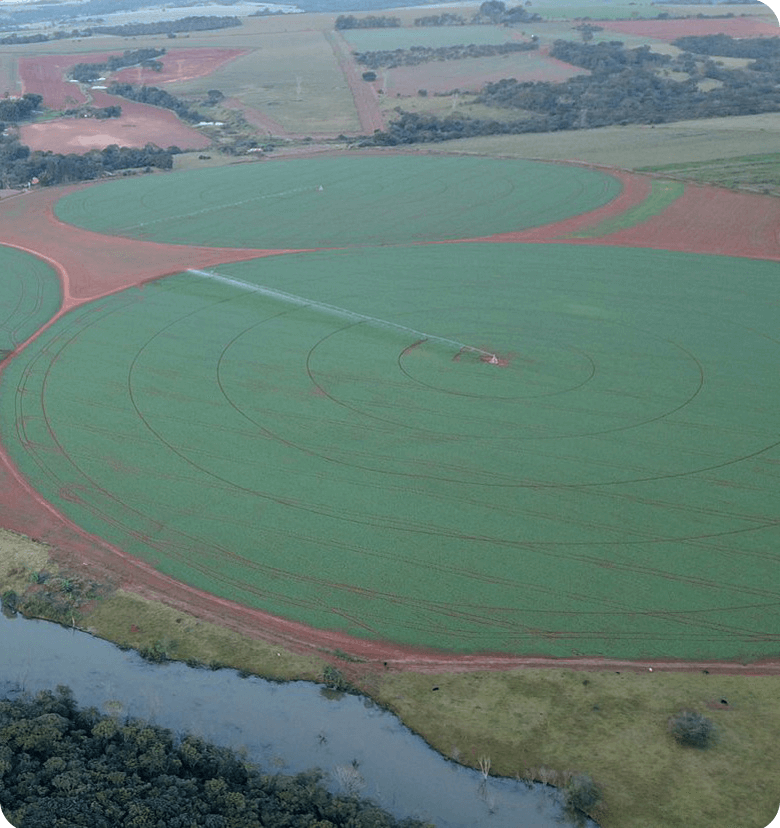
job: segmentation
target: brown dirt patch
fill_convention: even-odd
[[[699,18],[673,20],[599,21],[599,25],[610,31],[668,41],[685,36],[703,36],[722,33],[737,38],[769,36],[780,36],[780,29],[777,25],[754,16],[723,19]]]
[[[172,49],[158,59],[164,65],[160,72],[142,67],[129,67],[112,75],[110,79],[121,82],[152,86],[185,81],[207,76],[223,65],[240,56],[246,54],[248,50],[208,48]]]
[[[65,75],[68,68],[78,63],[86,62],[91,63],[104,62],[113,52],[73,55],[45,55],[34,57],[23,57],[19,59],[19,73],[23,93],[31,93],[43,95],[43,104],[54,109],[62,109],[87,103],[87,97],[80,91],[79,84],[66,80]]]
[[[93,149],[102,149],[113,144],[129,147],[144,147],[148,142],[163,148],[174,145],[184,149],[203,149],[211,144],[210,139],[195,129],[187,126],[172,112],[95,91],[93,103],[97,106],[121,105],[123,114],[117,118],[103,119],[81,118],[62,118],[50,121],[22,126],[20,130],[21,141],[33,150],[50,150],[54,152],[81,154]]]
[[[659,215],[631,228],[625,229],[599,239],[597,243],[698,253],[780,260],[780,241],[777,236],[780,225],[780,200],[770,197],[734,192],[722,189],[688,184],[682,196]]]

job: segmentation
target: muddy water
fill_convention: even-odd
[[[23,689],[32,692],[62,684],[71,686],[78,704],[149,719],[176,732],[190,731],[223,746],[246,749],[248,757],[270,772],[296,773],[316,766],[327,772],[330,789],[369,797],[397,816],[428,820],[440,828],[559,828],[562,810],[557,791],[537,785],[530,789],[515,780],[483,779],[481,774],[444,760],[391,714],[363,698],[348,696],[329,698],[318,684],[303,682],[276,684],[252,677],[242,679],[234,670],[197,670],[180,663],[150,665],[132,651],[123,651],[100,639],[45,622],[0,616],[0,696]]]

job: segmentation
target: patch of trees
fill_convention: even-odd
[[[5,45],[26,44],[44,42],[50,40],[50,36],[43,34],[20,35],[14,32],[13,34],[0,38],[0,44]]]
[[[16,122],[29,118],[40,106],[43,99],[41,95],[30,93],[24,93],[21,98],[8,98],[0,99],[0,119],[5,121]]]
[[[361,18],[357,18],[352,15],[340,15],[336,18],[335,27],[338,30],[365,28],[397,28],[401,26],[401,22],[399,18],[386,16],[377,16],[371,15]]]
[[[94,708],[79,709],[69,688],[61,686],[54,691],[0,701],[0,801],[5,815],[17,828],[41,828],[58,825],[110,828],[118,825],[223,828],[425,828],[424,824],[410,819],[399,821],[369,802],[353,796],[331,795],[322,784],[322,772],[315,770],[293,776],[267,774],[232,752],[191,735],[176,736],[169,730],[135,719],[121,719],[101,714]]]
[[[509,8],[502,0],[486,0],[481,5],[478,12],[474,16],[471,22],[475,24],[486,23],[508,25],[539,21],[543,18],[538,14],[529,12],[521,5]]]
[[[163,90],[156,87],[146,86],[139,87],[125,83],[111,83],[107,89],[108,93],[138,102],[156,106],[174,111],[178,117],[185,121],[194,123],[210,120],[201,113],[191,108],[189,104]]]
[[[127,50],[121,55],[110,56],[104,63],[77,63],[69,71],[68,76],[73,79],[85,83],[89,83],[107,74],[126,67],[140,64],[157,71],[162,70],[162,63],[155,59],[165,54],[165,49],[144,48],[146,49]]]
[[[485,85],[476,100],[480,103],[505,110],[523,110],[522,118],[473,119],[451,116],[443,118],[400,112],[400,117],[383,131],[365,140],[370,144],[390,145],[444,140],[479,135],[568,130],[632,123],[653,124],[688,119],[751,114],[780,111],[780,60],[758,60],[745,69],[725,69],[709,59],[700,67],[690,54],[685,53],[677,59],[651,53],[647,46],[627,51],[617,42],[591,45],[557,40],[550,52],[553,56],[590,70],[590,74],[576,76],[562,83],[540,82],[522,82],[509,78]],[[672,69],[688,72],[691,77],[682,81],[661,75],[658,69]],[[699,88],[699,81],[706,77],[720,80],[720,86],[705,92]]]
[[[392,68],[417,65],[428,62],[485,57],[534,50],[538,48],[538,43],[507,42],[502,44],[468,45],[459,45],[440,47],[413,46],[409,49],[400,49],[358,53],[354,56],[358,62],[373,69],[383,67]]]
[[[451,13],[446,13],[439,15],[430,15],[414,19],[414,25],[418,27],[433,26],[451,26],[456,25],[461,26],[467,23],[466,19],[459,15]]]
[[[701,55],[752,58],[773,58],[780,57],[780,38],[774,37],[748,38],[736,39],[724,34],[717,34],[705,36],[687,36],[676,39],[672,44],[685,51]]]
[[[84,154],[62,154],[45,151],[31,152],[29,147],[20,143],[16,137],[4,136],[0,142],[0,185],[4,188],[18,188],[33,183],[48,186],[77,181],[97,179],[121,170],[146,169],[172,169],[173,156],[181,151],[176,146],[165,149],[149,144],[142,148],[121,147],[112,145],[101,150],[92,150]]]
[[[89,34],[105,34],[125,36],[133,36],[214,30],[244,25],[239,17],[231,16],[190,16],[172,21],[164,21],[145,23],[130,23],[122,25],[93,27],[88,30]]]
[[[76,108],[65,109],[63,113],[65,117],[105,119],[121,116],[121,106],[115,105],[97,108],[89,106],[84,106]]]

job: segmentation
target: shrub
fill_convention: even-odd
[[[670,721],[669,725],[671,734],[680,745],[703,749],[708,748],[714,735],[714,725],[712,721],[701,714],[692,711],[684,710],[677,713]]]
[[[565,806],[567,810],[575,812],[591,813],[601,801],[601,791],[591,777],[587,774],[575,774],[570,779],[565,788]]]

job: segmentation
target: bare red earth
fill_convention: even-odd
[[[75,55],[43,55],[32,58],[26,57],[19,58],[18,65],[23,93],[42,94],[44,106],[59,110],[86,103],[87,99],[80,89],[78,83],[68,81],[65,76],[68,68],[78,63],[94,63],[105,62],[112,52]]]
[[[768,36],[780,36],[780,27],[756,16],[749,16],[724,19],[694,18],[671,20],[644,20],[620,21],[602,20],[598,23],[607,30],[669,41],[685,36],[703,36],[722,33],[737,38]]]
[[[587,670],[688,671],[750,675],[780,675],[780,661],[770,660],[749,664],[718,662],[657,661],[634,662],[596,658],[559,659],[485,654],[463,656],[405,648],[389,642],[373,642],[312,628],[236,604],[174,581],[71,523],[29,485],[0,446],[0,525],[50,544],[57,559],[70,566],[84,567],[94,577],[117,581],[136,592],[237,631],[246,636],[265,640],[298,652],[348,652],[366,660],[361,669],[397,669],[431,673],[540,667],[562,667]],[[0,224],[3,242],[37,254],[54,265],[62,281],[63,305],[59,315],[85,301],[170,273],[286,251],[219,249],[158,244],[106,236],[61,224],[52,213],[52,205],[71,188],[39,191],[6,199],[0,203]],[[657,218],[607,238],[609,243],[780,258],[777,230],[780,225],[780,201],[700,187],[688,187],[686,194]],[[649,192],[648,180],[636,175],[616,173],[624,183],[624,191],[613,203],[589,214],[538,229],[492,237],[493,241],[552,241],[637,203]]]
[[[206,76],[230,61],[242,55],[247,54],[247,50],[234,50],[210,48],[187,48],[170,50],[158,59],[162,64],[162,71],[156,71],[140,66],[126,68],[112,75],[111,79],[115,81],[152,86],[185,81]]]
[[[376,130],[384,130],[385,126],[384,119],[378,103],[378,92],[372,84],[368,83],[362,79],[362,70],[359,70],[351,55],[351,48],[338,31],[328,36],[335,55],[351,90],[360,121],[361,132],[371,135]]]
[[[130,147],[144,147],[148,142],[163,148],[175,145],[182,149],[202,149],[210,145],[210,139],[195,129],[186,125],[171,111],[131,101],[96,90],[91,93],[93,97],[93,105],[100,107],[119,105],[123,108],[121,117],[108,119],[66,118],[21,126],[20,139],[33,150],[49,150],[62,153],[83,153],[93,149],[102,149],[113,144]]]

